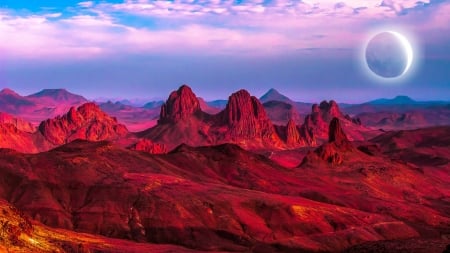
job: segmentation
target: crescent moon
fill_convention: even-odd
[[[408,40],[401,34],[397,32],[393,31],[389,31],[389,33],[393,34],[399,41],[402,45],[405,51],[407,59],[407,62],[404,70],[402,74],[403,75],[408,71],[412,64],[414,55],[412,47]]]

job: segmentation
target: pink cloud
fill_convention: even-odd
[[[114,4],[86,2],[78,3],[84,10],[73,17],[62,18],[59,13],[42,15],[17,16],[7,12],[0,13],[0,37],[9,39],[0,41],[0,49],[12,56],[27,58],[89,58],[114,54],[140,53],[165,54],[236,54],[254,56],[272,54],[290,54],[302,49],[319,48],[327,49],[340,48],[357,48],[368,33],[368,27],[373,21],[410,24],[424,30],[432,28],[448,30],[450,3],[438,8],[430,9],[424,19],[421,12],[403,16],[397,16],[393,8],[375,0],[365,1],[324,1],[308,0],[301,2],[272,1],[268,6],[259,0],[247,1],[241,5],[236,5],[231,2],[210,1],[205,4],[193,4],[186,1],[129,1],[119,4]],[[158,29],[133,27],[119,22],[113,15],[118,11],[123,11],[131,14],[153,17],[162,22],[169,18],[174,25],[170,28]],[[391,4],[401,4],[402,8],[415,7],[413,1],[395,1],[390,0]],[[415,17],[419,17],[423,22],[419,24]],[[219,28],[213,24],[221,24]]]

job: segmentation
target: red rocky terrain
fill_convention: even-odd
[[[137,135],[166,144],[169,148],[173,148],[180,144],[185,143],[193,146],[210,145],[225,143],[234,143],[248,149],[284,149],[288,148],[314,145],[325,142],[328,131],[328,124],[333,117],[338,117],[342,120],[345,130],[349,132],[352,140],[362,140],[368,136],[375,136],[379,131],[369,129],[362,126],[359,121],[342,114],[336,102],[332,101],[328,102],[324,101],[319,105],[312,105],[312,113],[306,116],[303,125],[298,124],[299,117],[295,110],[290,104],[286,104],[294,111],[290,114],[286,115],[284,120],[288,123],[284,126],[274,125],[266,111],[266,109],[256,97],[252,96],[245,90],[237,91],[230,96],[226,108],[214,116],[202,111],[199,100],[188,86],[184,85],[177,90],[173,92],[162,107],[158,125]],[[274,101],[269,103],[282,103]]]
[[[292,169],[283,167],[263,156],[252,153],[232,144],[204,147],[179,146],[167,154],[155,155],[123,149],[109,142],[91,142],[78,140],[50,151],[32,155],[25,155],[9,150],[2,150],[0,156],[1,196],[32,218],[46,225],[72,231],[142,242],[175,244],[197,250],[248,252],[285,252],[340,251],[365,242],[417,238],[440,238],[450,234],[448,200],[450,194],[449,163],[434,169],[448,177],[431,176],[428,168],[421,169],[392,159],[388,153],[374,156],[362,152],[348,140],[337,118],[331,120],[328,142],[307,156],[299,167]],[[328,152],[320,152],[330,146],[332,152],[339,154],[339,162],[328,158]],[[435,135],[436,140],[442,139],[447,132],[443,131]],[[412,148],[419,145],[415,142],[407,145]],[[308,159],[312,154],[319,159]]]
[[[81,139],[94,141],[103,140],[113,140],[125,136],[128,132],[127,128],[123,125],[118,123],[116,119],[111,117],[105,113],[94,103],[86,103],[76,109],[72,107],[67,114],[51,119],[46,120],[39,125],[39,132],[51,143],[55,145],[59,145],[67,143],[77,139]]]
[[[92,103],[70,108],[65,114],[43,121],[36,130],[25,121],[2,113],[0,120],[0,180],[0,251],[21,252],[316,252],[368,252],[416,251],[424,244],[430,252],[443,252],[450,235],[450,201],[449,126],[384,132],[366,127],[357,119],[343,114],[335,101],[314,104],[301,125],[290,117],[284,125],[274,125],[261,102],[244,89],[231,94],[225,108],[214,115],[202,110],[202,103],[187,85],[171,93],[161,108],[157,125],[143,132],[130,133],[125,126]],[[18,99],[16,95],[7,91],[5,95]]]

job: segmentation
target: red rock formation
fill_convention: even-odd
[[[334,143],[339,147],[343,148],[347,148],[351,145],[348,139],[341,126],[339,118],[334,117],[330,123],[329,130],[329,135],[328,142],[330,143]]]
[[[304,123],[301,128],[303,128],[303,132],[309,132],[314,134],[314,135],[320,143],[325,143],[328,139],[328,132],[329,128],[328,125],[333,118],[337,118],[346,123],[344,125],[346,130],[349,135],[351,140],[361,140],[365,138],[363,133],[369,130],[362,126],[360,120],[357,118],[354,119],[347,115],[344,115],[340,110],[338,105],[335,101],[331,100],[330,102],[322,101],[319,105],[315,104],[312,106],[312,110],[311,114],[307,115],[305,119]]]
[[[322,118],[327,122],[328,122],[335,117],[339,118],[344,116],[343,115],[338,105],[334,100],[330,100],[329,102],[325,101],[322,101],[319,106],[320,110],[322,114]]]
[[[152,154],[162,154],[167,153],[167,149],[166,145],[152,142],[151,140],[147,139],[140,139],[139,141],[130,147],[130,149],[138,151],[143,151]]]
[[[10,124],[14,126],[19,130],[26,132],[31,133],[35,132],[36,128],[30,123],[22,119],[14,117],[8,114],[0,112],[0,124]]]
[[[46,120],[39,125],[39,131],[48,141],[55,145],[60,145],[77,139],[81,139],[93,141],[106,140],[113,140],[125,136],[128,132],[127,128],[123,125],[118,123],[116,118],[111,117],[105,113],[94,103],[86,103],[76,109],[72,107],[67,114],[51,119]]]
[[[290,119],[287,124],[286,129],[286,143],[289,145],[299,145],[302,141],[300,134],[294,121],[295,120]]]
[[[139,134],[140,137],[149,139],[166,144],[169,150],[183,143],[193,146],[198,146],[225,143],[236,143],[247,148],[255,148],[283,146],[284,144],[276,133],[274,126],[268,117],[262,105],[257,98],[252,96],[246,90],[241,90],[231,95],[225,109],[216,115],[211,115],[204,112],[200,109],[199,101],[189,87],[184,85],[172,93],[161,109],[161,116],[158,125]]]
[[[201,110],[199,101],[195,94],[192,92],[191,88],[186,85],[182,85],[177,91],[173,91],[170,95],[166,102],[161,106],[160,118],[157,123],[173,123],[181,120],[185,120],[196,114],[201,113]]]
[[[302,163],[302,164],[319,160],[325,161],[333,165],[338,165],[343,163],[343,158],[342,153],[353,150],[353,146],[348,139],[341,126],[339,119],[335,117],[331,121],[329,126],[328,137],[328,143],[322,145],[313,152],[309,153],[305,158]]]
[[[280,140],[270,120],[267,116],[263,106],[256,97],[252,96],[245,90],[240,90],[240,91],[233,93],[229,98],[228,104],[223,112],[221,113],[222,121],[229,129],[227,133],[226,139],[237,140],[251,140],[257,138],[273,143],[274,142],[279,142]]]
[[[313,104],[311,114],[307,115],[305,118],[304,123],[301,128],[303,133],[310,133],[319,138],[325,139],[327,137],[328,131],[328,127],[327,123],[323,120],[322,115],[322,114],[318,105],[317,104]]]
[[[13,149],[20,152],[29,153],[34,153],[38,151],[36,147],[33,142],[32,134],[20,130],[12,124],[6,123],[0,125],[0,148],[6,148]]]

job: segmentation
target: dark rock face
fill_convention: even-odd
[[[46,140],[47,140],[54,145],[61,145],[77,139],[81,139],[93,141],[106,140],[113,140],[125,136],[128,132],[127,128],[123,125],[118,123],[116,118],[111,117],[105,113],[94,103],[85,103],[76,110],[73,106],[67,114],[51,119],[42,122],[39,126],[39,130]]]
[[[177,91],[173,91],[170,95],[166,102],[161,106],[160,118],[158,123],[172,123],[177,122],[181,120],[185,120],[196,114],[201,112],[200,104],[198,99],[194,93],[192,92],[191,88],[186,85],[182,85]]]

